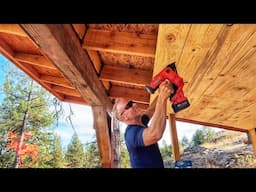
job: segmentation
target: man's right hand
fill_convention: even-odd
[[[170,82],[168,82],[170,81],[166,79],[166,80],[161,83],[159,87],[159,98],[161,98],[165,100],[166,100],[170,97],[171,93],[173,93],[174,90],[173,89]]]

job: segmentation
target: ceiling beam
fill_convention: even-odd
[[[21,62],[25,62],[25,63],[33,65],[42,67],[50,69],[57,69],[56,66],[55,66],[43,56],[41,55],[37,55],[21,53],[18,53],[14,55],[14,58],[19,61]]]
[[[145,57],[150,57],[154,58],[155,56],[157,36],[155,35],[151,35],[135,33],[122,32],[112,31],[106,31],[94,29],[88,29],[88,30],[85,36],[83,44],[83,48],[88,49],[86,50],[105,51],[115,53],[123,54],[134,55]]]
[[[128,99],[130,99],[138,103],[149,104],[150,96],[150,95],[146,90],[142,89],[129,88],[125,87],[118,86],[112,85],[112,86],[109,93],[110,97],[116,97],[114,98],[120,97],[124,97]]]
[[[70,84],[70,82],[65,79],[61,77],[58,77],[46,75],[40,75],[40,77],[39,77],[41,81],[52,84],[57,85],[68,88],[73,89],[75,88]]]
[[[82,97],[77,97],[69,96],[65,95],[64,98],[64,100],[62,101],[66,102],[73,103],[77,104],[88,105],[83,99]]]
[[[52,85],[51,88],[55,91],[61,93],[65,95],[70,95],[76,97],[81,97],[81,96],[80,92],[74,89],[72,89],[60,86],[54,85]]]
[[[89,105],[94,106],[100,106],[104,105],[110,114],[112,109],[112,104],[105,91],[104,87],[98,78],[96,73],[87,53],[82,48],[78,37],[70,24],[21,24],[22,27],[36,44],[41,48],[41,50],[48,59],[54,63],[57,67],[72,84],[81,94],[83,98]]]
[[[27,35],[21,27],[17,24],[0,24],[0,32],[6,33],[19,36],[26,37],[27,37]]]
[[[152,76],[152,72],[144,70],[136,69],[129,69],[121,67],[117,67],[108,65],[104,65],[102,71],[100,75],[100,79],[102,80],[115,82],[117,83],[121,83],[138,86],[144,87],[145,85],[150,83],[151,81]]]
[[[42,82],[39,77],[40,75],[33,67],[29,66],[25,63],[22,63],[16,60],[14,57],[15,54],[11,47],[4,42],[4,41],[0,39],[0,53],[1,53],[8,59],[12,62],[20,69],[27,74],[33,79],[36,81],[43,87],[51,93],[60,100],[63,101],[64,98],[63,95],[56,92],[46,83]]]

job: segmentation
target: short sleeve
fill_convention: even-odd
[[[130,126],[125,135],[126,143],[131,146],[134,147],[140,147],[144,146],[143,136],[143,132],[145,128],[144,127],[136,126]]]

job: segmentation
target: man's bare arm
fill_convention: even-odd
[[[163,133],[165,129],[166,123],[166,116],[167,100],[169,97],[171,93],[171,89],[169,83],[169,81],[164,81],[166,82],[161,83],[159,90],[159,95],[157,100],[156,103],[155,111],[152,117],[152,119],[149,127],[143,131],[143,137],[144,145],[147,146],[155,143],[162,138]]]
[[[153,115],[155,111],[157,101],[158,97],[159,96],[155,97],[155,98],[148,108],[147,109],[144,114],[146,114],[151,120],[151,118]]]

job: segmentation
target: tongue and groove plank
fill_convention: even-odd
[[[256,126],[256,120],[254,117],[255,111],[253,107],[255,105],[256,91],[255,85],[256,81],[255,77],[256,69],[255,61],[256,59],[256,26],[249,24],[245,25],[241,24],[229,25],[221,24],[197,25],[199,24],[185,25],[175,25],[159,25],[157,45],[154,69],[154,75],[164,68],[168,63],[176,62],[177,71],[181,77],[183,77],[185,83],[183,91],[190,102],[191,106],[177,113],[176,117],[180,119],[187,119],[196,122],[206,122],[212,124],[221,125],[247,131]],[[168,111],[172,112],[170,105]]]

